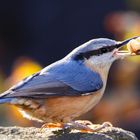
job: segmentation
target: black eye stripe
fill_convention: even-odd
[[[100,51],[100,53],[105,53],[109,51],[107,48],[101,48]]]
[[[78,54],[74,59],[77,60],[81,60],[85,58],[87,58],[87,59],[91,57],[92,56],[98,56],[104,53],[110,52],[116,48],[118,47],[115,45],[111,46],[106,46],[96,50],[90,51],[86,51],[88,52]]]
[[[119,43],[117,43],[113,45],[109,46],[105,46],[99,49],[85,52],[83,53],[77,54],[77,55],[73,57],[73,59],[78,60],[83,60],[84,58],[88,58],[87,59],[91,57],[92,56],[96,56],[100,55],[104,53],[110,52],[116,48],[118,48],[125,45],[131,40],[137,38],[138,36],[131,38],[126,40]]]

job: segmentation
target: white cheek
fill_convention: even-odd
[[[90,67],[92,70],[97,72],[101,74],[103,79],[106,80],[109,70],[113,61],[111,60],[110,59],[108,55],[108,57],[104,55],[105,56],[97,56],[89,57],[91,58],[87,60],[86,63],[87,67]]]
[[[105,59],[102,55],[102,57],[98,56],[94,56],[89,59],[92,63],[96,65],[103,64],[105,63]]]
[[[112,58],[112,53],[105,53],[107,54],[103,54],[98,56],[94,56],[90,57],[90,62],[91,60],[93,64],[100,65],[105,65],[113,62],[114,60],[113,56]]]

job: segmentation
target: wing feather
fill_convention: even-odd
[[[85,65],[81,62],[78,63],[74,61],[66,62],[61,61],[63,62],[61,63],[59,62],[54,64],[31,76],[25,79],[21,82],[10,89],[1,95],[1,96],[10,97],[21,97],[40,98],[44,98],[60,96],[77,96],[96,91],[102,88],[103,84],[102,80],[100,76],[97,72],[94,72],[90,69],[84,66]]]

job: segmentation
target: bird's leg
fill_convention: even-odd
[[[62,123],[47,123],[43,124],[41,128],[43,129],[44,128],[63,128],[64,124]]]

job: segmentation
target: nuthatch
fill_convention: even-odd
[[[20,108],[19,109],[23,116],[29,119],[40,121],[46,123],[53,122],[68,123],[85,113],[94,107],[100,100],[103,95],[106,85],[109,70],[112,64],[115,60],[129,55],[120,51],[120,48],[128,43],[133,38],[120,42],[113,40],[105,38],[101,38],[99,39],[95,39],[91,40],[75,49],[64,58],[46,67],[40,71],[26,78],[5,92],[0,95],[0,103],[4,103],[13,104]]]

